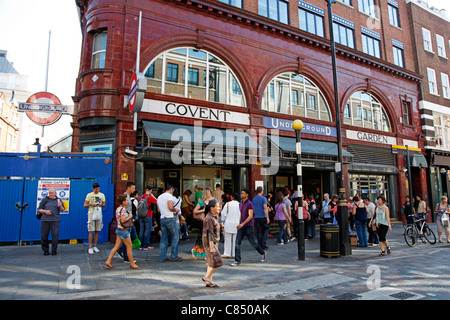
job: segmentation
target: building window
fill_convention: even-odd
[[[352,0],[337,0],[340,2],[346,4],[350,6],[352,6]]]
[[[242,8],[242,0],[218,0],[218,1],[237,7]]]
[[[289,23],[288,18],[288,2],[283,0],[258,0],[259,8],[259,14],[274,20],[287,24]]]
[[[106,32],[101,32],[94,35],[93,46],[92,60],[91,67],[92,69],[105,68],[106,48],[107,36],[107,32],[105,31]]]
[[[364,13],[372,17],[376,18],[376,11],[375,0],[358,0],[359,11]]]
[[[192,48],[179,48],[167,51],[161,54],[151,62],[144,73],[147,78],[147,90],[151,92],[225,104],[244,107],[246,106],[240,83],[229,67],[218,58],[210,53]]]
[[[400,28],[399,16],[398,7],[398,3],[396,7],[395,4],[397,3],[395,3],[391,1],[388,4],[388,8],[389,18],[390,24],[399,28]]]
[[[298,9],[299,19],[299,28],[304,31],[323,37],[324,37],[324,21],[323,16],[320,15],[311,11],[301,8]]]
[[[167,81],[177,83],[178,81],[178,64],[170,63],[168,63],[167,66]]]
[[[424,48],[426,51],[433,52],[432,46],[431,35],[430,31],[424,28],[422,28],[422,32],[423,38]]]
[[[349,27],[339,23],[333,22],[334,41],[342,45],[347,46],[351,48],[354,48],[354,33],[353,29]]]
[[[264,92],[262,100],[262,110],[279,113],[298,116],[327,121],[331,121],[331,114],[327,103],[319,88],[310,80],[304,76],[291,73],[286,73],[277,76],[270,81]]]
[[[402,118],[403,124],[407,125],[411,125],[412,124],[412,120],[410,115],[411,109],[411,102],[409,101],[402,100]]]
[[[436,147],[439,148],[446,149],[450,149],[450,116],[446,114],[442,114],[434,112],[433,114],[435,134]]]
[[[443,96],[445,98],[450,99],[450,90],[449,77],[447,74],[441,73],[441,80],[442,84]]]
[[[356,92],[351,96],[344,109],[344,124],[383,131],[387,132],[391,132],[391,126],[384,108],[375,97],[366,92]]]
[[[404,51],[402,47],[400,47],[393,45],[393,49],[394,63],[396,65],[403,68],[405,67],[404,62]]]
[[[363,52],[377,58],[381,58],[380,41],[380,40],[365,34],[362,34]]]
[[[435,70],[433,69],[427,68],[427,73],[429,88],[429,93],[432,94],[438,95]]]
[[[436,35],[437,45],[437,52],[440,57],[446,58],[445,42],[443,37],[439,35]]]

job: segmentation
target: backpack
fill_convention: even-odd
[[[137,216],[141,218],[147,216],[148,210],[148,208],[147,197],[141,197],[141,199],[138,204],[137,212]]]

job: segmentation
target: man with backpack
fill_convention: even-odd
[[[139,199],[137,211],[137,217],[139,220],[140,227],[139,238],[141,242],[141,245],[138,250],[142,250],[146,251],[155,248],[150,246],[150,236],[152,228],[153,217],[153,213],[152,206],[157,203],[157,199],[152,195],[152,187],[146,185],[145,192]]]

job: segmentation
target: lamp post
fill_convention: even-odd
[[[301,152],[301,131],[303,128],[303,122],[300,120],[294,120],[291,127],[295,130],[296,134],[296,143],[297,165],[297,178],[298,208],[298,228],[297,233],[298,237],[297,241],[298,247],[298,260],[305,260],[304,220],[303,219],[303,203],[302,180],[302,175]]]
[[[340,252],[341,255],[351,255],[351,248],[348,230],[349,223],[348,222],[348,210],[346,200],[345,188],[343,170],[343,157],[342,146],[341,127],[340,106],[339,97],[337,76],[336,53],[333,28],[333,24],[332,3],[336,3],[336,0],[324,0],[327,2],[330,38],[332,61],[334,91],[334,95],[336,114],[337,138],[338,142],[338,155],[340,168],[338,173],[339,179],[339,198],[337,214],[337,219],[339,223],[339,230]]]

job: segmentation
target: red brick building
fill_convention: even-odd
[[[73,151],[114,152],[116,193],[123,192],[126,179],[136,181],[138,190],[149,184],[156,190],[170,183],[185,191],[196,186],[213,188],[218,183],[228,192],[263,184],[267,192],[284,186],[296,189],[295,148],[295,135],[289,124],[299,117],[306,125],[302,133],[303,193],[337,193],[335,164],[338,160],[336,126],[328,15],[325,1],[207,0],[169,0],[135,1],[113,0],[77,0],[83,37],[80,71],[76,86]],[[392,154],[391,145],[414,145],[423,150],[425,140],[421,133],[418,86],[422,78],[415,70],[412,33],[406,3],[398,1],[342,0],[333,4],[333,23],[337,52],[338,81],[344,152],[344,172],[347,195],[357,193],[375,199],[379,193],[387,196],[393,217],[397,217],[400,211],[399,203],[407,193],[405,175],[400,171],[405,165],[403,156]],[[137,130],[133,131],[133,116],[126,107],[132,74],[137,71],[146,75],[147,87],[142,110],[139,114]],[[227,140],[226,129],[244,129],[245,144],[238,145],[240,140]],[[279,155],[279,168],[275,174],[263,174],[261,170],[275,155]],[[135,70],[140,10],[142,13],[142,31],[139,70]],[[179,153],[180,141],[189,141],[190,153]],[[419,174],[417,180],[426,189],[426,175]],[[127,147],[138,152],[136,157],[124,152]],[[268,146],[261,145],[261,137],[268,135]],[[195,121],[201,121],[201,128],[195,126]],[[278,128],[279,140],[273,130]]]
[[[414,53],[416,57],[415,66],[416,71],[425,77],[419,87],[419,103],[422,131],[426,141],[425,146],[426,155],[429,166],[427,173],[429,184],[428,198],[430,206],[434,208],[442,196],[449,196],[450,186],[450,77],[450,65],[448,61],[450,46],[450,20],[443,10],[428,6],[427,1],[410,1],[407,5],[412,35],[415,40]]]

